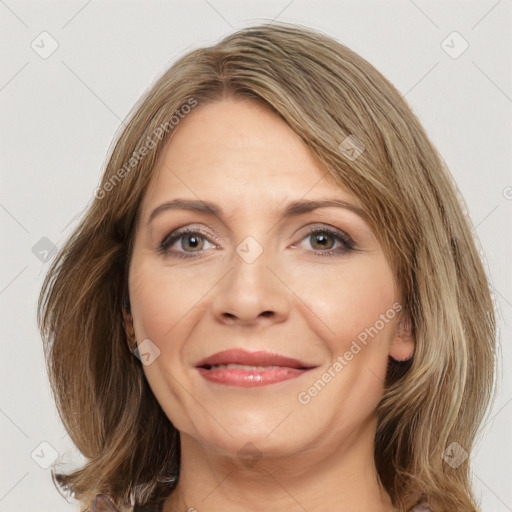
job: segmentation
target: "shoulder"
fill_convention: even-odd
[[[103,494],[97,494],[93,499],[87,512],[120,512],[120,510],[114,506],[113,502],[107,495]]]

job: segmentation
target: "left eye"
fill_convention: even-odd
[[[313,228],[302,240],[310,239],[310,244],[316,252],[324,253],[320,255],[328,255],[344,253],[353,249],[354,245],[350,238],[345,233],[331,230],[326,228]],[[340,242],[342,246],[335,249],[333,248],[336,242]]]

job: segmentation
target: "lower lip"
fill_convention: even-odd
[[[306,373],[310,369],[299,369],[284,367],[279,367],[266,370],[264,369],[246,370],[238,368],[221,368],[208,370],[204,368],[197,368],[200,374],[207,380],[217,383],[227,385],[243,387],[255,387],[268,385],[296,378]]]

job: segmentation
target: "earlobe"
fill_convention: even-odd
[[[397,331],[394,338],[391,341],[389,347],[389,353],[390,357],[397,361],[401,361],[402,362],[411,359],[414,353],[415,341],[412,331],[412,327],[409,321],[401,320],[398,325]]]

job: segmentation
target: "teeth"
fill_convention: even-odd
[[[237,364],[231,364],[223,365],[225,364],[222,364],[218,365],[212,365],[210,369],[225,368],[238,368],[248,370],[271,369],[278,368],[278,366],[253,366]]]

